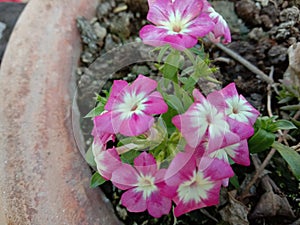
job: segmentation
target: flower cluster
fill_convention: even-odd
[[[193,210],[204,207],[218,204],[220,188],[228,185],[229,180],[234,174],[229,161],[246,166],[250,164],[247,140],[254,132],[253,125],[260,112],[251,106],[243,96],[238,94],[235,84],[231,83],[221,90],[211,92],[205,97],[195,86],[201,76],[201,59],[197,56],[195,61],[186,50],[194,46],[200,37],[206,36],[213,41],[220,41],[222,36],[225,42],[230,42],[230,31],[225,21],[211,6],[206,0],[149,0],[149,11],[147,19],[156,25],[146,25],[139,31],[144,43],[156,46],[161,46],[167,44],[171,46],[171,52],[162,68],[163,81],[160,83],[141,74],[130,84],[122,80],[115,80],[108,97],[104,100],[102,113],[94,117],[93,141],[92,150],[98,173],[106,180],[110,180],[116,187],[124,191],[120,201],[130,212],[142,212],[146,210],[155,218],[169,213],[173,204],[175,204],[174,213],[176,217]],[[192,62],[194,71],[187,80],[182,79],[178,68],[168,67],[167,62],[170,55],[175,63],[182,50],[188,55]],[[163,90],[164,85],[171,86],[176,94],[171,94]],[[191,83],[193,87],[189,92]]]
[[[179,130],[186,143],[185,148],[175,155],[168,168],[160,168],[155,158],[150,151],[142,151],[134,160],[133,165],[123,162],[118,154],[123,154],[124,146],[118,147],[107,148],[108,141],[115,141],[116,135],[133,136],[143,135],[155,125],[155,115],[166,113],[168,108],[161,94],[155,90],[157,82],[140,74],[137,79],[130,85],[125,81],[115,81],[108,100],[105,106],[105,110],[101,115],[94,117],[94,134],[93,152],[99,173],[106,179],[111,180],[114,185],[122,190],[126,190],[121,199],[122,204],[131,212],[141,212],[147,209],[150,215],[157,217],[170,212],[172,201],[176,204],[174,212],[177,217],[186,212],[199,208],[217,204],[219,197],[219,191],[222,184],[226,186],[229,179],[233,174],[228,158],[239,164],[246,165],[250,163],[247,143],[247,139],[253,134],[252,126],[259,113],[238,93],[233,82],[221,90],[213,92],[205,98],[196,88],[193,92],[194,102],[185,113],[173,117],[172,122]],[[134,149],[134,144],[125,147],[129,150]]]
[[[169,0],[149,0],[149,12],[146,18],[155,25],[147,25],[142,28],[140,32],[140,35],[144,43],[154,46],[160,46],[170,44],[174,49],[183,50],[195,46],[199,38],[206,36],[211,40],[215,42],[220,41],[221,37],[224,37],[224,43],[227,43],[231,41],[230,31],[228,25],[221,15],[216,12],[206,0],[177,0],[173,1]]]

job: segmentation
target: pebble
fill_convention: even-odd
[[[294,21],[295,23],[300,21],[300,10],[295,6],[293,6],[293,7],[285,9],[284,10],[280,12],[279,20],[282,22]]]
[[[285,61],[287,57],[287,48],[283,46],[279,45],[276,45],[272,46],[270,50],[268,52],[268,56],[270,60],[271,63],[274,64],[275,64]]]

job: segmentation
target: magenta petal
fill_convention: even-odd
[[[113,148],[100,152],[100,153],[95,155],[95,152],[94,154],[95,158],[94,158],[97,165],[97,169],[98,171],[105,179],[110,180],[113,172],[121,166],[121,161],[117,152],[115,148]]]
[[[180,34],[167,35],[164,39],[164,41],[165,41],[171,45],[174,48],[181,51],[185,50],[186,48],[190,48],[194,47],[197,43],[198,41],[197,37],[189,35],[190,34],[182,34],[178,33]]]
[[[152,92],[147,99],[147,101],[142,104],[144,104],[146,108],[143,110],[146,114],[150,115],[157,114],[162,114],[168,111],[168,106],[163,99],[163,98],[159,92]]]
[[[141,191],[136,191],[135,188],[129,190],[124,193],[123,194],[121,198],[121,203],[126,207],[128,211],[133,212],[142,212],[146,210],[147,208],[146,198],[145,200],[143,197],[143,192]]]
[[[193,210],[201,208],[206,207],[205,203],[202,201],[197,204],[197,203],[194,202],[196,201],[191,201],[185,204],[181,202],[179,202],[176,206],[174,210],[174,214],[177,218],[178,217]]]
[[[219,91],[224,97],[225,98],[232,98],[234,96],[238,96],[238,93],[236,88],[235,83],[230,83],[221,90]]]
[[[229,118],[227,120],[230,126],[230,130],[239,136],[241,140],[246,139],[247,139],[252,136],[254,132],[254,128],[251,125]]]
[[[105,106],[105,110],[106,110],[110,111],[115,103],[116,99],[120,94],[127,85],[128,87],[128,83],[126,81],[122,80],[114,80],[110,94],[110,95],[107,102]]]
[[[94,118],[94,126],[96,127],[97,131],[102,132],[114,134],[119,132],[119,131],[121,124],[122,121],[120,121],[119,114],[115,112],[111,111],[107,112],[106,112]]]
[[[170,0],[148,0],[149,6],[149,10],[147,16],[147,20],[157,25],[162,25],[162,22],[168,21],[168,19],[170,16],[170,12],[172,12],[173,11],[172,4]]]
[[[139,33],[141,38],[142,39],[144,44],[147,44],[153,46],[162,46],[168,44],[165,40],[165,39],[168,34],[167,35],[168,30],[164,28],[160,28],[153,25],[147,25],[143,27],[142,28]]]
[[[171,204],[171,199],[165,197],[160,195],[160,194],[158,191],[153,193],[152,194],[147,201],[147,208],[150,215],[156,218],[158,218],[162,216],[163,215],[167,215],[170,211],[172,203]]]
[[[123,120],[120,128],[119,131],[122,135],[129,136],[136,136],[142,134],[148,130],[152,126],[154,122],[154,118],[151,116],[147,115],[143,113],[138,114],[134,113],[130,118],[126,119]]]
[[[217,91],[215,91],[207,95],[207,100],[220,111],[224,111],[225,107],[226,109],[227,104],[224,99],[222,95]]]
[[[240,142],[232,147],[230,146],[228,146],[225,150],[229,156],[233,159],[234,162],[241,165],[248,166],[250,165],[249,153],[247,140],[245,139]]]
[[[205,13],[202,13],[201,15],[191,22],[190,23],[187,29],[187,32],[185,33],[192,35],[196,37],[203,37],[213,30],[214,28],[214,24],[210,17]]]
[[[203,6],[203,1],[199,0],[192,0],[194,1],[188,0],[181,0],[179,1],[175,1],[173,4],[174,10],[175,12],[179,12],[182,19],[183,20],[189,21],[199,16],[202,10]]]
[[[205,207],[215,205],[217,205],[219,202],[220,191],[221,185],[224,180],[223,178],[223,180],[214,182],[214,186],[209,190],[207,192],[207,198],[203,199],[203,203],[205,204]]]
[[[210,177],[210,180],[215,181],[221,180],[225,178],[231,177],[235,174],[234,173],[230,165],[222,160],[215,158],[203,157],[200,162],[198,166],[199,170],[203,171],[205,176],[206,177]]]
[[[197,89],[194,89],[193,92],[194,101],[197,102],[201,103],[202,102],[206,100],[202,93]]]
[[[148,175],[155,176],[155,174],[157,170],[157,166],[155,158],[149,153],[144,152],[139,155],[139,156],[134,159],[134,165],[138,172],[143,174],[144,175]]]
[[[177,186],[184,180],[188,180],[193,173],[196,168],[196,159],[195,159],[193,154],[189,153],[187,153],[179,152],[171,162],[171,163],[168,168],[165,175],[166,184],[170,186]]]
[[[128,164],[122,164],[119,168],[114,171],[113,171],[111,179],[112,183],[117,187],[122,190],[124,190],[128,189],[137,185],[138,181],[138,176],[139,176],[137,172],[133,167]]]
[[[130,86],[131,91],[137,95],[144,92],[145,96],[151,93],[157,86],[157,82],[154,80],[149,78],[142,75],[139,75],[138,77]]]

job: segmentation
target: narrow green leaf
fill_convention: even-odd
[[[280,107],[280,109],[285,110],[291,110],[289,111],[299,110],[300,109],[300,105],[287,105],[289,106],[284,106]]]
[[[101,185],[107,181],[97,172],[95,172],[92,176],[90,183],[90,187],[92,188],[96,188],[96,187]]]
[[[92,150],[92,144],[86,153],[85,156],[85,158],[86,162],[92,167],[96,167],[96,163],[94,159],[94,156]]]
[[[173,95],[165,95],[164,98],[168,105],[174,109],[180,114],[184,112],[185,111],[183,105],[181,101],[177,96]]]
[[[255,133],[249,140],[248,143],[249,149],[251,153],[258,153],[263,151],[267,149],[272,145],[275,140],[275,134],[269,132],[263,129],[259,128]]]
[[[240,187],[240,186],[237,175],[235,175],[229,179],[229,182],[237,189],[241,188]]]
[[[97,116],[101,114],[104,110],[104,105],[100,104],[98,104],[100,105],[96,107],[91,110],[84,118],[89,118]]]
[[[281,155],[283,157],[290,167],[291,170],[297,179],[300,180],[300,154],[298,153],[293,149],[280,143],[276,141],[272,144],[272,147],[276,149]]]
[[[159,54],[157,57],[157,60],[159,64],[162,60],[162,59],[166,52],[170,47],[170,45],[166,45],[162,47],[161,48]]]
[[[297,128],[293,123],[287,120],[279,120],[274,123],[276,124],[278,129],[286,130],[295,129]]]

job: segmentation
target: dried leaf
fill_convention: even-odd
[[[229,202],[224,208],[220,210],[220,214],[223,220],[227,222],[231,225],[238,225],[236,224],[243,225],[249,225],[249,221],[248,221],[247,217],[249,210],[243,203],[235,199],[236,193],[235,189],[234,191],[228,192],[228,198]]]

